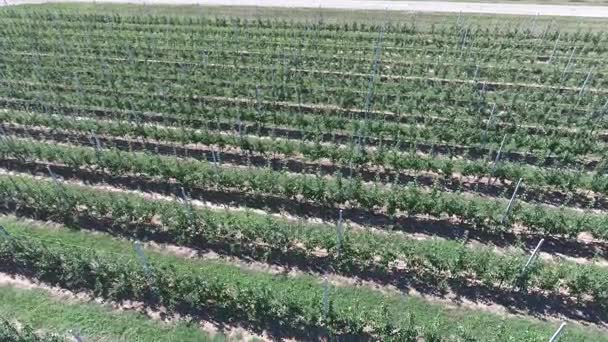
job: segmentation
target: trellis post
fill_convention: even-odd
[[[565,328],[566,323],[564,322],[562,322],[560,326],[551,338],[550,338],[549,342],[557,342],[559,338],[559,337],[562,333],[564,328]]]
[[[498,151],[492,166],[491,174],[490,178],[492,178],[494,175],[495,170],[498,163],[500,159],[505,140],[506,140],[507,135],[505,133],[502,140]]]
[[[12,239],[12,237],[1,224],[0,226],[0,237],[2,237],[8,239]]]
[[[72,336],[75,341],[78,342],[84,342],[84,340],[78,333],[73,330],[70,330],[69,332]]]
[[[96,150],[96,152],[100,152],[101,148],[101,144],[98,138],[94,132],[92,131],[90,131],[90,135],[89,140]]]
[[[525,271],[532,263],[536,258],[539,251],[543,244],[545,240],[544,238],[542,239],[541,239],[531,254],[524,267],[522,271]]]
[[[501,220],[501,224],[504,224],[510,212],[515,199],[519,188],[522,181],[522,178],[520,178],[517,183],[513,193],[507,207],[505,212]]]
[[[551,55],[548,61],[548,64],[551,64],[557,48],[561,35],[561,32],[558,32],[558,36],[555,42],[553,50]]]
[[[593,68],[592,66],[588,73],[582,86],[578,96],[580,101],[580,98],[584,93],[586,89],[586,87],[588,83],[591,78],[593,70]]]
[[[343,211],[341,208],[339,211],[339,215],[337,227],[337,231],[338,255],[342,254],[341,253],[343,242]]]
[[[494,103],[491,110],[490,115],[485,128],[482,141],[483,145],[483,148],[485,148],[487,138],[487,134],[489,129],[492,124],[496,108],[496,104]]]
[[[61,180],[58,175],[57,175],[51,170],[50,165],[47,165],[47,169],[49,174],[58,188],[61,194],[64,198],[64,200],[67,200],[67,197],[66,190],[61,182]]]
[[[474,85],[477,85],[477,80],[479,69],[479,64],[476,64],[476,67],[473,80],[474,81]]]
[[[323,288],[323,297],[322,301],[323,309],[322,307],[323,313],[324,320],[328,318],[329,310],[329,284],[327,276],[324,277]]]
[[[572,51],[569,58],[568,62],[564,69],[562,74],[562,78],[564,77],[567,71],[568,71],[572,61],[574,55],[576,50],[576,47],[573,47]]]
[[[189,200],[185,190],[184,187],[181,187],[181,196],[185,206],[186,207],[189,218],[191,221],[191,223],[193,223],[194,217],[194,215],[191,202]]]
[[[140,242],[135,240],[134,244],[134,248],[138,257],[140,263],[149,282],[150,281],[152,280],[152,274],[148,260],[148,259],[144,253]]]

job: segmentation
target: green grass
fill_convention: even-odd
[[[184,323],[172,324],[154,321],[139,313],[126,311],[118,311],[99,304],[71,301],[52,296],[48,291],[33,289],[28,290],[5,286],[0,286],[0,316],[10,320],[31,325],[35,329],[59,334],[63,336],[68,334],[69,329],[75,331],[87,341],[172,341],[179,342],[186,341],[217,342],[230,340],[222,335],[210,336],[195,326],[189,326]]]
[[[41,10],[62,11],[76,13],[98,13],[130,15],[204,16],[217,17],[237,17],[251,19],[269,19],[305,22],[322,20],[326,22],[343,22],[382,23],[387,21],[414,24],[421,29],[426,29],[434,25],[456,24],[459,14],[421,13],[416,13],[401,11],[367,11],[359,10],[309,9],[229,6],[167,5],[105,4],[77,4],[55,3],[38,5],[22,5],[10,8],[26,11]],[[605,31],[608,26],[608,19],[564,17],[553,17],[545,16],[537,18],[528,16],[471,14],[463,14],[461,19],[466,23],[474,25],[497,26],[512,29],[518,27],[523,29],[532,27],[534,20],[536,31],[541,32],[548,25],[554,29],[558,28],[562,31],[575,31],[580,30]],[[608,0],[562,0],[566,1],[608,1]],[[554,1],[552,0],[538,0],[542,1]]]

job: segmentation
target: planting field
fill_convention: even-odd
[[[386,20],[377,23],[306,21],[261,18],[122,14],[90,10],[73,11],[42,6],[0,8],[0,341],[222,341],[226,340],[383,341],[548,341],[563,323],[559,341],[608,341],[608,35],[601,31],[560,31],[558,23],[494,26],[471,24],[465,17],[432,26]]]

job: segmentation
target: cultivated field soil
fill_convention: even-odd
[[[107,5],[45,5],[0,7],[0,341],[547,341],[555,334],[562,341],[608,341],[608,36],[599,21],[562,19],[505,17],[497,22],[478,16],[407,16],[309,11],[292,21],[284,11],[262,9],[254,16],[244,10],[163,8]]]

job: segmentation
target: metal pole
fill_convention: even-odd
[[[324,319],[327,319],[329,312],[329,285],[327,276],[324,277],[323,290],[323,303],[322,301],[323,307],[323,313]]]
[[[558,36],[554,45],[554,48],[548,62],[548,64],[551,64],[552,61],[558,45],[560,37],[561,37],[561,32],[558,32]]]
[[[144,253],[140,242],[135,240],[134,247],[137,255],[148,280],[151,280],[151,272],[147,258]]]
[[[513,204],[520,185],[522,181],[522,179],[521,177],[518,181],[511,198],[509,202],[508,206],[501,220],[501,224],[504,224],[506,219],[508,216],[510,212],[512,205]]]
[[[189,200],[185,191],[184,187],[181,187],[181,193],[182,199],[187,210],[188,215],[190,220],[193,221],[193,211],[192,206]]]
[[[482,145],[485,149],[485,146],[487,138],[487,134],[490,126],[491,126],[496,108],[496,104],[493,104],[492,110],[491,111],[490,116],[487,122],[483,137],[482,142],[483,145]]]
[[[549,341],[550,342],[556,342],[561,334],[566,324],[567,323],[561,323],[560,327],[557,330],[554,334]]]
[[[8,233],[4,227],[0,225],[0,237],[4,237],[5,238],[10,239],[12,238],[10,234]]]
[[[83,338],[79,336],[80,335],[72,330],[69,331],[69,332],[72,336],[76,342],[84,342],[84,339]]]
[[[503,138],[495,159],[492,167],[491,176],[490,178],[492,178],[494,174],[498,162],[499,162],[503,146],[506,139],[506,133]]]
[[[539,16],[539,15],[538,11],[537,13],[533,20],[532,25],[530,32],[533,36],[534,35],[534,31],[536,28],[536,23]]]
[[[379,71],[379,65],[381,57],[382,52],[382,48],[384,33],[384,24],[380,29],[379,35],[375,43],[374,50],[374,59],[372,63],[372,66],[368,83],[368,89],[365,100],[364,109],[364,118],[363,123],[358,130],[358,144],[360,148],[362,140],[366,132],[367,121],[371,111],[372,106],[372,102],[374,94],[374,88]]]
[[[572,50],[572,51],[567,64],[563,71],[562,76],[563,77],[568,70],[570,66],[574,55],[576,50],[576,48],[575,46]]]
[[[473,80],[475,85],[477,84],[477,78],[479,70],[479,64],[476,64],[476,67]]]
[[[523,269],[524,270],[526,270],[529,266],[535,259],[537,255],[537,254],[545,240],[544,238],[540,240],[536,247],[533,251],[525,265]]]
[[[578,96],[581,97],[585,91],[587,85],[591,77],[593,71],[593,67],[591,67],[583,84]]]
[[[339,218],[337,226],[338,247],[338,255],[342,254],[341,253],[342,246],[343,240],[343,211],[341,208],[339,211]]]
[[[91,144],[93,144],[97,152],[99,152],[101,149],[101,145],[99,140],[95,134],[94,132],[90,131],[91,136],[89,140],[90,140]]]
[[[58,185],[60,185],[60,180],[59,176],[58,176],[51,170],[50,165],[47,165],[47,169],[50,175],[56,183]]]

